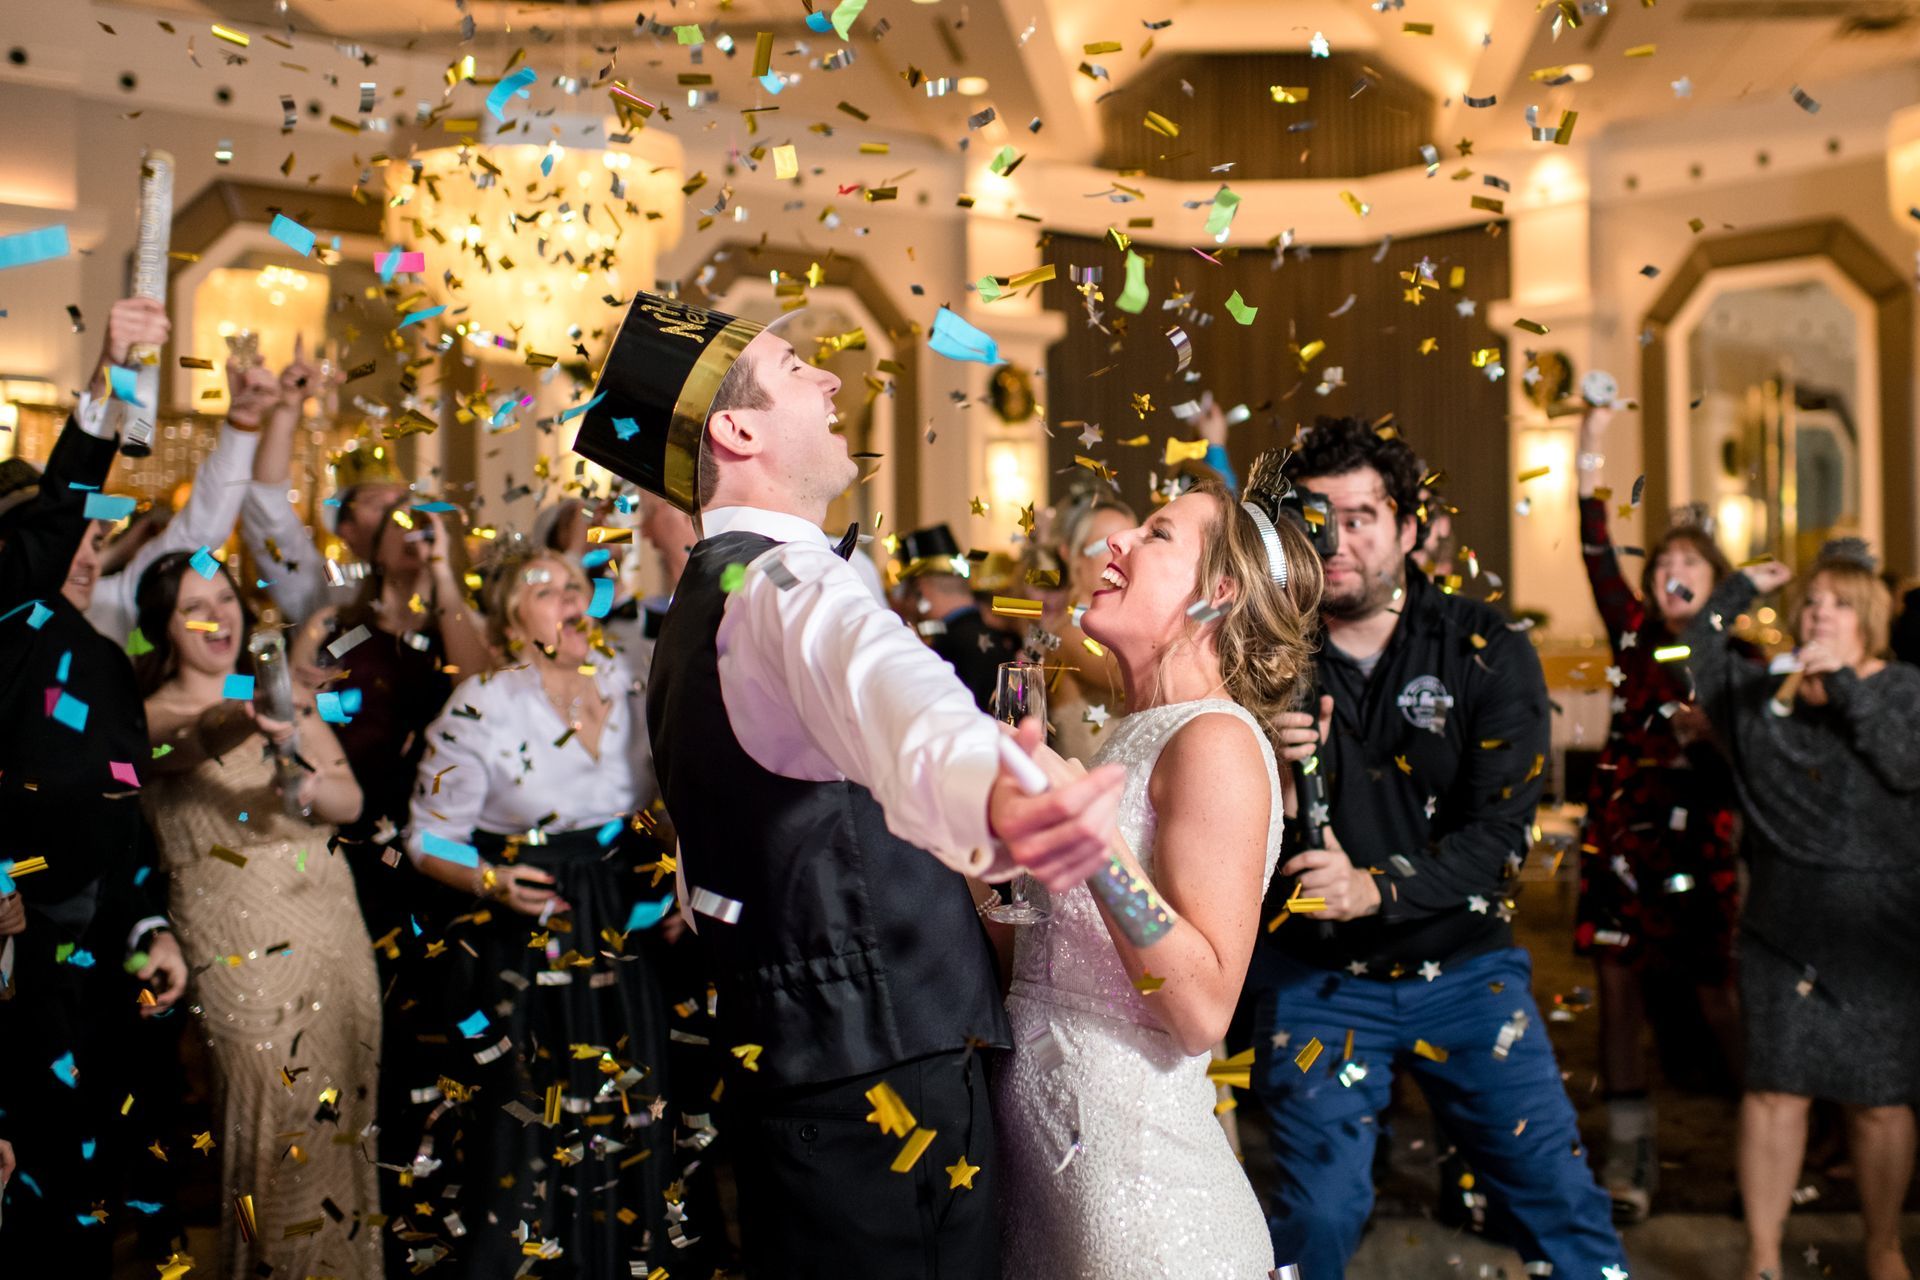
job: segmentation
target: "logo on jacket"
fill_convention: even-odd
[[[1417,728],[1437,733],[1444,733],[1448,711],[1455,701],[1438,677],[1431,675],[1421,675],[1410,682],[1397,697],[1397,705],[1407,720]]]

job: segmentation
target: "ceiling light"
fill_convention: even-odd
[[[1580,63],[1566,65],[1563,69],[1565,75],[1575,83],[1585,83],[1593,79],[1594,69],[1590,64]]]
[[[957,92],[965,96],[979,96],[988,92],[989,83],[986,78],[978,76],[965,76],[959,78],[955,85]]]

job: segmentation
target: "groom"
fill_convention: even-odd
[[[748,1276],[996,1277],[994,1137],[980,1048],[1010,1046],[995,967],[965,874],[996,882],[1024,869],[1063,889],[1105,864],[1123,773],[1105,769],[1041,796],[1024,795],[1000,763],[1004,737],[945,664],[874,598],[821,527],[830,502],[858,477],[832,410],[839,379],[804,362],[774,330],[662,297],[638,294],[614,342],[575,450],[693,514],[700,533],[657,641],[646,711],[662,794],[678,834],[687,905],[719,976],[719,1014],[727,1047],[745,1069],[727,1083]],[[1018,743],[1031,751],[1040,726],[1026,725]]]

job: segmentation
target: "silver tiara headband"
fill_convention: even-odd
[[[1256,502],[1246,501],[1241,504],[1242,508],[1250,517],[1265,548],[1270,575],[1277,586],[1283,589],[1287,586],[1289,573],[1288,561],[1277,529],[1271,517]]]
[[[1292,484],[1284,472],[1290,453],[1282,449],[1267,449],[1257,457],[1249,471],[1242,507],[1250,517],[1266,551],[1270,577],[1283,590],[1289,582],[1289,566],[1277,525],[1283,514],[1287,497],[1293,492]]]

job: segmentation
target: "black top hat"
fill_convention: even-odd
[[[899,576],[907,578],[936,574],[968,577],[970,567],[948,525],[943,523],[911,532],[900,538],[895,553],[902,565]]]
[[[636,294],[599,374],[595,395],[573,447],[575,451],[691,514],[696,506],[698,450],[709,412],[724,376],[764,325],[645,292]]]

